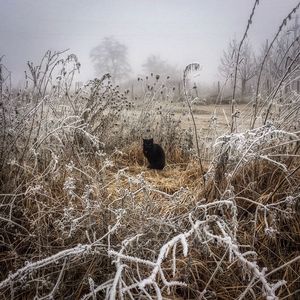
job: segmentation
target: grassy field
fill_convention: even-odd
[[[202,105],[194,106],[193,109],[196,125],[200,133],[202,132],[206,133],[212,129],[212,127],[215,127],[219,135],[220,134],[230,131],[231,113],[231,105],[227,104],[215,105],[209,104],[207,105]],[[236,108],[240,113],[239,128],[243,130],[250,127],[251,105],[243,104],[239,104]],[[175,114],[177,118],[181,120],[183,129],[186,129],[190,127],[192,123],[191,117],[187,108],[183,103],[178,108],[175,108]]]

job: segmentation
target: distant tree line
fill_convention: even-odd
[[[287,30],[282,32],[282,33],[269,53],[263,70],[263,75],[261,79],[261,90],[265,93],[270,93],[276,84],[287,70],[290,63],[298,54],[300,47],[300,39],[299,35],[300,31],[300,24],[298,24],[298,16],[295,19],[295,24],[287,28]],[[257,78],[261,64],[266,54],[269,47],[268,39],[262,46],[259,52],[255,53],[248,39],[243,45],[240,54],[237,70],[238,86],[240,90],[240,99],[244,100],[245,96],[255,87]],[[229,41],[227,49],[223,51],[223,54],[220,60],[219,72],[223,78],[231,84],[233,83],[233,77],[237,58],[238,42],[234,39]],[[300,61],[298,58],[291,72],[290,82],[285,85],[286,90],[292,89],[299,93],[300,93],[300,79],[299,81],[300,71],[299,69]]]
[[[298,17],[296,17],[294,25],[289,27],[281,36],[271,50],[266,61],[261,82],[262,92],[267,93],[271,91],[278,80],[282,77],[288,66],[290,61],[296,57],[300,47],[300,40],[299,36],[300,30],[300,24],[298,24]],[[130,79],[130,75],[132,71],[128,59],[128,48],[113,37],[105,37],[100,44],[91,50],[90,56],[94,64],[97,76],[101,76],[106,73],[110,73],[112,82],[114,83]],[[248,39],[243,44],[239,56],[239,60],[237,68],[237,85],[239,92],[239,99],[245,101],[255,85],[260,67],[269,46],[267,40],[257,54],[253,49]],[[157,55],[151,54],[145,61],[142,66],[143,73],[148,75],[152,74],[164,77],[171,77],[180,92],[180,88],[181,72],[173,65],[162,59]],[[229,42],[220,59],[219,69],[219,73],[224,80],[228,85],[232,85],[233,81],[238,50],[238,41],[232,38]],[[293,75],[295,79],[292,84],[286,84],[286,89],[293,89],[300,93],[299,67],[300,64],[299,59],[294,65],[299,66],[295,69],[293,69]],[[218,83],[217,90],[220,91],[220,83]],[[194,83],[193,89],[197,88]]]

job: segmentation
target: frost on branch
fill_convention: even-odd
[[[118,251],[112,249],[108,249],[108,255],[113,258],[113,262],[116,268],[115,274],[110,284],[101,285],[102,289],[107,289],[106,299],[118,299],[135,298],[143,295],[153,300],[153,292],[156,299],[163,299],[165,293],[170,293],[171,289],[177,287],[187,287],[188,283],[176,279],[178,261],[188,257],[193,243],[197,240],[201,246],[197,249],[202,252],[206,246],[209,250],[208,256],[215,256],[212,248],[217,247],[223,249],[224,256],[227,252],[227,257],[224,261],[220,260],[217,269],[224,263],[228,262],[229,267],[234,264],[240,264],[242,272],[245,275],[243,280],[252,282],[252,279],[257,279],[261,284],[262,289],[267,299],[278,299],[276,295],[276,290],[286,282],[284,281],[278,281],[274,284],[270,282],[265,276],[266,272],[265,268],[260,268],[256,260],[257,256],[256,251],[249,251],[243,252],[235,236],[235,232],[230,228],[235,228],[236,224],[236,213],[237,211],[235,202],[228,200],[221,200],[206,204],[200,203],[197,206],[197,212],[205,212],[203,219],[194,221],[193,213],[189,213],[189,218],[190,230],[176,235],[160,247],[157,252],[155,260],[151,260],[128,254],[125,252],[132,252],[139,243],[139,239],[144,235],[139,234],[123,241],[121,249]],[[221,208],[233,210],[233,217],[226,220],[211,212],[216,212]],[[172,277],[165,267],[171,261],[172,271]],[[92,297],[92,289],[90,293],[86,295],[81,299],[88,299]],[[201,295],[204,296],[208,291],[205,289]]]
[[[214,177],[215,182],[219,182],[226,175],[228,179],[235,175],[239,170],[242,167],[252,162],[266,162],[272,164],[285,172],[288,170],[284,159],[293,151],[295,144],[299,139],[297,134],[278,129],[269,122],[267,125],[240,133],[225,134],[217,138],[214,145],[214,159],[206,175],[207,179]],[[278,152],[283,154],[278,154]]]

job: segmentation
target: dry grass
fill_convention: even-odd
[[[300,198],[299,93],[284,87],[299,78],[299,68],[290,66],[281,78],[274,80],[275,92],[255,100],[254,117],[250,115],[250,106],[233,106],[242,110],[228,117],[229,106],[196,106],[190,94],[184,91],[191,114],[183,116],[187,108],[174,101],[174,89],[153,76],[153,87],[145,87],[143,96],[134,103],[128,99],[128,92],[122,92],[110,83],[108,74],[91,81],[73,94],[71,87],[74,74],[80,65],[73,54],[61,59],[62,54],[48,51],[38,68],[29,63],[33,83],[20,92],[1,92],[0,173],[0,299],[149,299],[273,299],[299,299],[300,273]],[[168,163],[163,171],[147,170],[141,146],[142,138],[150,135],[165,148]],[[250,123],[259,126],[249,131]],[[234,130],[228,131],[234,121]]]
[[[202,210],[201,205],[225,200],[227,180],[223,177],[217,186],[215,181],[209,181],[205,190],[201,181],[200,168],[196,161],[185,158],[178,153],[172,159],[181,162],[168,164],[162,172],[147,169],[140,146],[137,142],[124,149],[122,153],[116,151],[109,158],[113,165],[108,164],[104,171],[105,159],[97,156],[93,158],[71,156],[61,157],[55,169],[46,176],[44,162],[39,162],[33,175],[33,167],[27,161],[18,177],[14,194],[2,196],[2,205],[13,205],[11,219],[3,221],[2,234],[6,241],[1,247],[1,276],[4,281],[9,271],[14,272],[21,268],[27,261],[34,262],[47,257],[53,257],[47,265],[36,268],[32,267],[12,281],[13,293],[9,285],[2,287],[3,300],[12,296],[16,299],[33,298],[36,294],[41,298],[54,290],[55,297],[63,299],[78,299],[89,291],[88,278],[92,278],[96,286],[113,278],[115,267],[112,263],[113,259],[108,253],[108,249],[118,251],[126,239],[141,235],[126,246],[126,256],[148,260],[155,260],[162,246],[178,234],[189,230],[188,215],[194,220],[207,220],[207,225],[217,234],[216,222],[219,218],[230,226],[234,224],[232,207],[217,204]],[[299,197],[291,205],[284,200],[299,189],[299,170],[291,173],[300,162],[298,158],[286,160],[291,170],[285,173],[269,163],[252,163],[245,165],[231,181],[237,212],[237,242],[241,252],[255,251],[255,255],[248,259],[271,271],[299,256],[300,231],[299,222]],[[187,256],[183,256],[181,244],[176,247],[176,271],[172,276],[173,255],[164,258],[162,266],[167,281],[183,281],[188,285],[171,287],[169,295],[162,289],[163,299],[197,299],[205,289],[205,298],[235,299],[244,291],[252,277],[251,270],[246,268],[238,259],[229,260],[229,248],[212,240],[205,241],[197,235],[188,240],[189,248]],[[275,282],[281,279],[287,282],[277,293],[280,298],[286,296],[297,298],[295,292],[299,285],[300,265],[299,260],[269,276],[269,282]],[[149,276],[149,266],[134,261],[125,261],[126,265],[122,279],[127,286],[136,280]],[[55,261],[53,255],[80,244],[92,246],[85,254],[64,255]],[[1,176],[10,183],[21,168],[17,165],[11,165]],[[259,282],[250,289],[257,299],[264,299]],[[75,179],[75,189],[67,189],[65,184],[69,176]],[[84,203],[86,186],[90,186],[89,204]],[[265,215],[267,213],[268,223],[275,231],[267,235]],[[135,298],[140,298],[138,290],[133,289],[130,294]],[[120,223],[117,230],[107,235],[119,219]],[[58,289],[54,289],[58,275],[62,273]],[[8,216],[10,207],[4,207],[3,213]],[[156,280],[158,284],[162,284],[159,275]],[[150,285],[147,293],[154,293]],[[253,175],[258,180],[253,184]],[[100,292],[98,297],[103,298],[104,294]],[[268,212],[262,208],[268,205]],[[18,227],[11,222],[17,222]]]

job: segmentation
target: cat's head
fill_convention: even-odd
[[[153,146],[153,138],[149,139],[143,139],[143,144],[144,148],[152,148]]]

